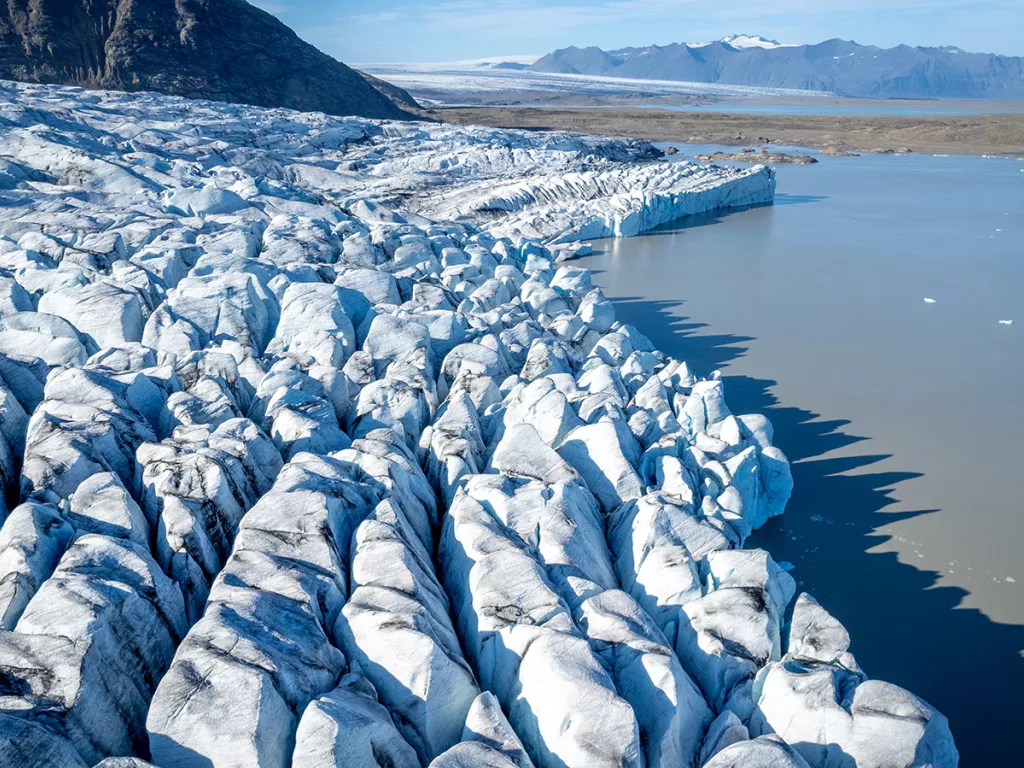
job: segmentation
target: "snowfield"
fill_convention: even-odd
[[[944,716],[906,691],[868,678],[854,660],[847,631],[765,552],[743,547],[750,531],[783,512],[793,487],[789,466],[764,416],[731,413],[719,375],[704,377],[656,350],[637,328],[622,324],[586,270],[559,263],[585,238],[638,232],[690,212],[771,201],[775,178],[766,167],[740,171],[665,162],[644,142],[340,118],[175,99],[0,83],[0,483],[0,765],[30,768],[326,768],[480,768],[955,767],[958,757]]]

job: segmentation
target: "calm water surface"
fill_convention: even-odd
[[[1019,713],[1024,694],[1024,465],[1020,459],[1024,425],[1024,163],[1001,158],[866,156],[858,158],[822,158],[818,165],[780,167],[776,206],[706,217],[632,239],[598,241],[596,255],[581,260],[616,305],[620,319],[636,324],[663,350],[688,361],[700,373],[723,370],[729,403],[736,412],[765,411],[776,427],[775,441],[793,461],[796,488],[786,516],[769,524],[752,543],[795,565],[794,576],[851,630],[854,654],[870,676],[902,684],[949,716],[965,766],[1019,764]]]
[[[986,114],[1024,114],[1024,105],[1000,102],[957,102],[952,105],[943,104],[892,102],[877,100],[856,102],[852,103],[821,98],[791,103],[767,102],[751,102],[675,105],[653,104],[567,105],[556,104],[528,105],[529,109],[550,109],[554,110],[571,109],[646,109],[701,113],[718,113],[748,115],[765,115],[830,116],[835,117],[852,116],[867,117],[890,116],[962,116]],[[476,106],[471,104],[445,103],[447,107]],[[520,104],[495,105],[514,108],[524,106]]]
[[[703,112],[760,115],[848,116],[957,116],[994,113],[1019,113],[1024,111],[1020,106],[1012,106],[996,102],[979,102],[969,105],[948,106],[931,105],[926,102],[920,104],[894,103],[879,101],[852,104],[821,99],[793,104],[718,103],[705,105],[654,106],[652,108],[683,112]]]

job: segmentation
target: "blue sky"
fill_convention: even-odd
[[[717,39],[731,33],[760,34],[786,43],[816,42],[836,37],[889,47],[900,43],[919,45],[956,45],[971,51],[1024,55],[1024,0],[982,0],[978,2],[943,0],[591,0],[376,0],[250,0],[279,17],[305,39],[342,60],[355,63],[448,61],[520,54],[542,54],[567,45],[597,45],[604,48]]]

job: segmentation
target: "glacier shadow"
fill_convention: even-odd
[[[640,238],[658,236],[694,228],[723,223],[724,219],[732,215],[748,211],[776,207],[813,204],[829,200],[829,195],[812,195],[776,193],[773,201],[764,203],[716,208],[709,211],[687,215],[638,234],[634,236]]]
[[[784,206],[810,204],[823,202],[831,198],[827,195],[814,195],[800,194],[776,193],[774,200],[774,206]]]
[[[163,734],[149,733],[149,752],[139,752],[145,755],[144,759],[149,759],[154,750],[158,753],[169,752],[175,755],[177,759],[197,768],[214,768],[214,764],[211,759],[183,745],[172,737]]]
[[[1024,680],[1024,626],[996,623],[979,610],[959,607],[968,592],[958,587],[938,586],[941,573],[901,562],[896,553],[872,551],[892,538],[882,527],[899,521],[930,514],[939,510],[888,511],[898,485],[923,475],[912,470],[870,469],[883,460],[892,465],[893,455],[858,450],[870,437],[851,433],[849,420],[781,403],[772,393],[776,381],[726,373],[723,377],[728,403],[736,413],[765,413],[775,426],[775,442],[791,459],[795,488],[785,516],[771,521],[752,537],[747,546],[766,548],[776,560],[793,562],[800,590],[812,594],[851,631],[853,653],[869,676],[905,687],[947,715],[964,765],[1009,764],[1019,748],[1015,730],[1020,687]],[[685,302],[628,297],[614,301],[618,319],[641,328],[661,351],[688,362],[696,373],[706,375],[743,356],[756,337],[705,333],[708,326],[673,312]],[[857,455],[826,457],[831,451],[858,445]]]

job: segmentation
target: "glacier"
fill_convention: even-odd
[[[959,762],[946,719],[923,700],[860,669],[847,631],[765,552],[745,546],[752,531],[783,512],[793,487],[791,471],[765,416],[731,412],[722,378],[660,353],[638,328],[622,323],[588,271],[566,262],[591,238],[634,235],[688,213],[771,202],[776,179],[768,167],[739,170],[669,162],[643,141],[332,117],[165,97],[0,83],[0,744],[0,764],[30,768],[286,768],[290,766],[564,768],[746,766],[946,768]]]
[[[529,92],[602,96],[689,97],[731,98],[772,97],[821,99],[833,98],[832,94],[819,90],[727,84],[707,82],[637,78],[540,71],[532,69],[511,69],[493,68],[493,62],[465,61],[440,63],[370,63],[359,65],[360,69],[410,92],[422,103],[446,106],[459,106],[483,94],[502,96],[516,92]],[[527,64],[535,64],[541,56],[524,57]]]

